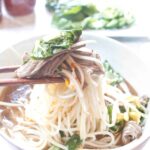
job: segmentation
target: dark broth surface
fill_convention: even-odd
[[[3,89],[0,96],[0,101],[11,102],[13,103],[18,102],[18,101],[21,97],[22,99],[29,98],[29,96],[32,90],[33,86],[31,85],[22,85],[18,86],[8,86]],[[130,83],[125,80],[125,82],[130,90],[130,92],[134,95],[138,95],[136,91]]]
[[[17,102],[20,98],[24,99],[22,98],[28,98],[31,92],[32,88],[32,86],[30,85],[23,85],[19,86],[9,86],[5,87],[2,91],[2,94],[0,95],[0,99],[1,101],[10,102],[14,102],[12,103]]]

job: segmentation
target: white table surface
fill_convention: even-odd
[[[51,17],[50,13],[46,10],[44,4],[45,6],[44,0],[37,0],[37,2],[34,13],[23,17],[18,17],[14,18],[10,16],[6,13],[4,8],[2,9],[3,11],[3,19],[1,23],[0,21],[0,51],[2,51],[7,47],[8,47],[17,42],[27,38],[39,35],[48,34],[52,34],[52,32],[56,29],[51,26],[50,21],[51,23]],[[115,39],[129,46],[135,55],[136,55],[141,58],[144,63],[148,66],[150,71],[150,39],[148,38],[149,34],[147,34],[147,37],[143,38],[133,38],[121,37],[115,36]],[[148,150],[150,146],[150,141],[138,148],[138,150]],[[3,146],[3,149],[8,150],[9,150],[9,146],[5,145],[5,143],[0,137],[0,150]],[[109,33],[105,34],[109,36]],[[111,36],[116,34],[110,34]],[[146,32],[149,33],[149,31]]]

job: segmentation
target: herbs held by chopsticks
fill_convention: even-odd
[[[43,39],[37,40],[35,46],[32,51],[31,56],[32,58],[37,59],[44,59],[54,55],[55,54],[66,49],[67,49],[73,45],[79,38],[82,33],[82,30],[80,29],[73,29],[75,30],[70,30],[62,31],[59,35],[54,38]]]

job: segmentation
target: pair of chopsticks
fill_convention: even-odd
[[[0,79],[0,86],[10,85],[25,84],[39,84],[54,83],[59,83],[64,82],[64,79],[60,77],[50,77],[48,78],[34,79],[30,79],[16,78],[4,79]],[[6,73],[13,72],[19,68],[21,66],[6,66],[4,67],[0,67],[0,73]],[[70,51],[72,51],[83,47],[87,44],[86,43],[92,42],[90,41],[80,41],[80,42],[73,45],[72,46],[70,49]]]
[[[33,79],[28,79],[18,78],[14,78],[0,79],[0,86],[12,85],[27,84],[39,84],[54,83],[60,83],[64,81],[63,78],[59,77],[49,77],[49,78]],[[19,68],[21,66],[7,66],[5,67],[0,67],[0,73],[6,73],[13,72]]]

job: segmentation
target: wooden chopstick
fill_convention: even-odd
[[[16,70],[21,66],[17,65],[15,66],[10,66],[0,67],[0,73],[14,72]]]
[[[50,78],[34,79],[28,79],[16,78],[0,79],[0,86],[5,86],[25,84],[40,84],[55,83],[59,83],[64,82],[64,79],[60,77],[50,77]],[[13,72],[19,68],[21,66],[17,65],[15,66],[10,66],[0,67],[0,73],[4,73]]]
[[[0,86],[8,86],[12,85],[27,84],[40,84],[55,83],[60,83],[64,82],[64,79],[60,77],[53,77],[49,78],[37,79],[24,79],[16,78],[4,79],[0,79]]]

